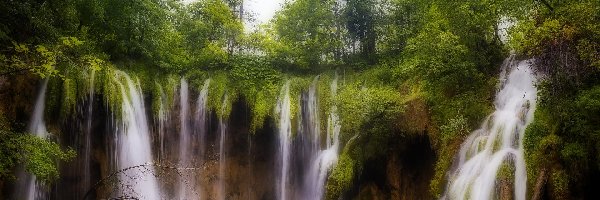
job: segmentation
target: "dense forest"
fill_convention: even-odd
[[[93,199],[112,198],[201,199],[197,194],[180,193],[182,168],[204,169],[193,184],[205,199],[599,199],[596,183],[600,180],[600,0],[481,0],[459,1],[431,0],[288,0],[269,22],[250,29],[244,24],[253,19],[253,13],[245,10],[243,0],[200,0],[187,3],[177,0],[1,0],[0,7],[0,199],[31,199],[15,193],[24,174],[32,174],[47,194],[42,199]],[[503,67],[520,61],[534,70],[536,95],[532,97],[532,121],[524,123],[521,148],[526,169],[523,197],[518,191],[519,168],[509,159],[496,169],[493,195],[479,198],[477,189],[469,188],[465,196],[452,196],[453,172],[460,164],[461,145],[483,125],[500,117],[491,114],[498,109],[499,95],[510,70]],[[122,154],[121,134],[132,136],[130,120],[140,124],[139,112],[143,115],[150,151],[146,160],[135,164],[156,173],[161,196],[137,196],[124,190],[123,176],[112,177],[127,170],[123,160],[112,161]],[[310,175],[310,155],[327,151],[320,164],[322,188],[315,189],[318,196],[307,196],[300,177]],[[32,126],[38,114],[43,125],[43,137],[35,133],[41,129]],[[301,141],[310,139],[308,132],[318,138],[304,149]],[[188,144],[187,132],[194,138],[207,135]],[[202,157],[182,165],[186,157]],[[87,171],[84,175],[73,171],[83,166]],[[197,101],[188,99],[188,94],[200,96]],[[201,118],[186,119],[197,113]],[[529,99],[523,107],[531,108]],[[206,185],[220,185],[209,190]]]

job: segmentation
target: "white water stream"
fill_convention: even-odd
[[[192,131],[191,133],[190,128],[189,101],[189,91],[188,84],[185,78],[181,78],[180,85],[180,96],[179,94],[180,102],[180,110],[179,145],[179,162],[178,167],[183,168],[189,168],[193,167],[192,158],[193,151],[192,150]],[[179,193],[179,199],[189,199],[193,196],[196,196],[194,188],[195,178],[193,173],[188,173],[184,172],[179,174],[179,187],[178,185]]]
[[[505,61],[500,78],[501,84],[495,100],[496,111],[487,118],[479,129],[473,132],[462,145],[459,153],[457,167],[449,176],[449,185],[443,198],[454,199],[470,199],[481,200],[498,198],[497,187],[499,170],[504,166],[514,170],[514,200],[526,200],[526,187],[527,177],[523,149],[523,140],[525,129],[532,120],[536,104],[537,91],[534,85],[535,79],[528,61],[515,61],[512,56]]]
[[[28,131],[38,137],[43,138],[47,138],[48,134],[44,120],[45,103],[45,99],[48,82],[48,79],[44,79],[38,94],[35,105],[33,114],[32,114],[30,122],[28,126]],[[40,199],[46,199],[46,192],[43,185],[37,181],[36,177],[30,174],[23,171],[19,173],[19,180],[16,193],[17,197],[23,197],[23,199],[31,200]]]
[[[226,160],[226,152],[225,143],[227,130],[227,126],[225,120],[221,115],[219,118],[219,128],[218,126],[219,134],[219,184],[217,190],[218,188],[218,199],[226,199],[226,193],[225,182],[226,176],[225,172],[226,164],[225,158]],[[228,97],[226,93],[223,98],[222,104],[221,111],[224,115],[226,108]]]
[[[289,89],[289,81],[287,81],[284,86],[283,86],[277,103],[275,112],[279,118],[278,125],[279,149],[278,151],[280,155],[278,161],[280,168],[278,176],[277,187],[277,199],[281,200],[285,200],[289,198],[287,193],[289,180],[288,179],[290,159],[290,152],[291,128],[291,115]]]
[[[150,142],[150,135],[143,97],[139,83],[134,83],[128,75],[122,72],[117,72],[116,75],[118,85],[122,95],[122,110],[120,123],[118,123],[117,132],[117,153],[118,157],[117,164],[117,170],[135,166],[151,164],[153,160],[152,152]],[[161,198],[153,166],[146,166],[138,168],[140,170],[127,170],[119,175],[119,194],[121,198],[132,197],[152,200]]]
[[[333,104],[329,113],[327,124],[326,148],[319,151],[318,152],[315,160],[311,161],[311,165],[306,178],[305,187],[306,187],[304,197],[306,199],[316,199],[314,200],[323,199],[325,184],[329,170],[337,163],[339,147],[339,135],[341,126],[337,112],[337,107]],[[332,97],[335,97],[337,93],[337,76],[332,82],[330,86]]]

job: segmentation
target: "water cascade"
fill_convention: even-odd
[[[195,156],[198,160],[196,161],[197,165],[195,166],[202,166],[204,162],[204,158],[206,150],[206,143],[207,135],[206,137],[208,126],[208,112],[207,108],[208,92],[210,81],[210,79],[206,79],[197,100],[195,113],[194,118],[194,130],[196,138],[194,139],[197,141],[198,145],[197,151]]]
[[[535,108],[537,91],[534,85],[535,79],[528,61],[515,61],[512,56],[505,61],[500,78],[501,82],[500,89],[497,93],[495,104],[496,111],[487,118],[479,129],[472,132],[462,145],[458,156],[457,167],[449,176],[449,184],[444,198],[453,199],[495,199],[499,196],[496,192],[499,173],[504,168],[514,171],[514,200],[526,200],[526,175],[523,147],[523,139],[526,126],[532,121]]]
[[[178,87],[167,91],[179,91],[173,98],[169,98],[166,90],[159,85],[155,91],[157,111],[155,116],[145,105],[144,95],[139,81],[124,72],[118,71],[111,77],[119,95],[119,106],[111,112],[96,111],[93,74],[89,76],[89,90],[78,112],[82,121],[81,134],[75,145],[81,146],[75,173],[82,176],[77,187],[92,189],[90,195],[99,198],[180,199],[203,199],[254,198],[273,197],[277,199],[323,199],[327,176],[338,158],[340,125],[336,105],[328,107],[326,120],[321,121],[318,92],[319,76],[315,77],[309,88],[300,95],[298,102],[297,134],[292,133],[292,104],[289,80],[282,86],[274,109],[275,129],[265,130],[258,135],[247,135],[248,157],[241,157],[239,153],[241,140],[234,138],[237,134],[228,134],[230,130],[239,130],[248,126],[243,124],[229,124],[229,120],[240,120],[242,115],[229,116],[228,106],[232,105],[227,94],[223,95],[221,109],[212,113],[208,108],[208,97],[211,80],[207,79],[198,93],[193,92],[186,79],[181,79]],[[31,132],[43,138],[47,135],[43,120],[44,98],[47,81],[44,82],[37,100],[30,127]],[[31,199],[37,199],[43,194],[33,178],[17,188],[25,188],[18,197],[27,196]],[[94,156],[98,153],[92,143],[95,134],[106,135],[105,161],[101,156]],[[103,188],[96,188],[94,176],[106,177],[113,173],[117,175],[105,180]],[[94,129],[100,124],[95,122],[99,119],[106,119],[105,126],[108,132],[104,133]],[[330,97],[335,97],[337,90],[337,75],[330,85]],[[108,171],[95,171],[94,163],[106,164]],[[216,112],[219,122],[211,125],[209,118]],[[260,187],[256,193],[255,183],[266,184]],[[190,94],[197,94],[197,100],[190,99]],[[258,176],[265,177],[265,180],[255,180]],[[154,116],[154,121],[148,121],[148,116]],[[263,142],[268,142],[269,146],[262,146]],[[230,171],[238,169],[246,172]],[[152,156],[155,151],[158,157]]]
[[[191,158],[192,154],[191,137],[192,137],[190,129],[189,104],[189,95],[188,84],[186,80],[182,77],[180,85],[180,116],[179,139],[179,167],[184,168],[192,167]],[[189,199],[192,194],[193,196],[193,186],[195,182],[194,176],[186,176],[185,177],[183,173],[179,175],[179,199]]]
[[[159,162],[163,162],[166,158],[165,157],[165,145],[166,135],[165,135],[168,130],[168,124],[170,116],[170,113],[168,107],[167,109],[168,102],[167,97],[161,85],[158,86],[159,92],[159,96],[160,96],[158,104],[159,104],[159,108],[158,113],[155,119],[155,121],[158,125],[156,132],[158,132],[159,147],[158,156],[158,160]]]
[[[90,70],[90,76],[88,92],[88,98],[86,114],[86,122],[83,140],[83,149],[84,147],[82,158],[83,156],[83,176],[82,187],[84,192],[90,188],[92,183],[91,182],[91,164],[92,138],[91,140],[92,134],[93,110],[95,90],[94,86],[95,70]],[[83,196],[84,194],[79,195]]]
[[[227,130],[227,126],[223,117],[224,116],[220,116],[218,121],[219,125],[218,129],[219,133],[219,176],[218,195],[219,199],[226,199],[225,176],[225,172],[226,164],[225,160],[226,156],[225,146],[225,142]],[[226,93],[223,97],[222,105],[221,109],[221,113],[225,113],[228,97]]]
[[[287,195],[288,179],[290,156],[291,123],[291,117],[289,89],[289,80],[282,88],[280,96],[277,102],[275,113],[279,117],[278,126],[279,148],[279,159],[278,161],[280,169],[278,176],[277,187],[277,199],[282,200],[288,199]]]
[[[37,97],[33,113],[28,127],[28,131],[38,137],[43,138],[47,138],[48,134],[44,120],[45,100],[46,92],[48,83],[48,79],[44,79],[42,84]],[[35,176],[25,172],[21,171],[19,174],[19,180],[16,193],[17,197],[23,197],[28,200],[41,199],[45,199],[46,193],[44,189],[42,184],[37,181]]]
[[[321,199],[323,198],[325,182],[327,177],[328,172],[337,161],[339,148],[339,135],[341,127],[338,114],[337,113],[337,108],[334,104],[330,110],[327,123],[326,148],[320,150],[311,162],[311,165],[305,179],[305,186],[304,199]],[[337,92],[337,76],[332,82],[330,86],[332,97],[335,97]]]
[[[300,194],[303,199],[312,199],[316,198],[316,193],[314,185],[317,180],[312,176],[308,172],[317,161],[321,147],[321,131],[319,113],[319,109],[317,89],[319,77],[317,75],[311,84],[307,93],[302,98],[301,132],[303,134],[298,134],[299,140],[302,149],[300,154],[302,157],[300,162],[297,162],[303,169],[304,174],[301,193]]]
[[[199,95],[197,101],[196,113],[194,123],[195,121],[195,129],[196,133],[199,144],[199,151],[198,156],[199,154],[200,159],[198,163],[203,163],[203,158],[205,151],[205,144],[207,128],[208,121],[207,117],[208,111],[206,107],[208,98],[208,92],[210,81],[210,79],[206,79]]]
[[[121,118],[117,127],[117,161],[116,166],[117,170],[144,165],[143,167],[138,167],[139,171],[133,170],[127,170],[119,175],[119,179],[120,189],[119,193],[123,198],[130,197],[134,197],[142,199],[161,199],[157,182],[154,173],[153,166],[148,166],[152,161],[152,154],[150,142],[150,136],[142,92],[139,83],[134,83],[128,75],[122,72],[117,72],[116,77],[120,89],[122,97],[122,108]]]

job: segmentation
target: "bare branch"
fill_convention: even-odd
[[[144,164],[124,168],[116,171],[103,178],[99,181],[91,188],[86,192],[82,199],[84,200],[88,198],[94,190],[108,182],[111,179],[115,178],[117,175],[122,174],[127,171],[134,169],[141,169],[147,171],[145,172],[150,172],[153,171],[147,167],[155,167],[163,169],[171,170],[175,170],[176,172],[179,176],[183,176],[180,171],[181,170],[201,170],[201,168],[193,167],[189,167],[183,168],[166,165],[159,164],[155,163],[146,163]],[[127,196],[124,196],[115,198],[116,199],[136,199],[138,198]],[[133,179],[135,178],[131,177],[129,178]],[[128,176],[130,175],[126,174],[124,174]],[[153,175],[157,176],[156,174]]]

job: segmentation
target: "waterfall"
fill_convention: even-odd
[[[210,81],[210,79],[206,79],[199,95],[197,101],[196,113],[194,123],[195,121],[195,129],[199,145],[199,151],[198,155],[200,158],[198,163],[203,164],[203,159],[205,152],[205,144],[207,128],[208,123],[206,106],[208,98],[208,92]]]
[[[45,99],[48,82],[48,79],[44,79],[38,94],[35,105],[33,114],[32,114],[30,122],[28,126],[28,131],[38,137],[43,138],[47,138],[48,134],[44,120],[45,103]],[[46,195],[42,183],[39,183],[34,175],[21,171],[19,174],[19,180],[18,184],[16,188],[15,197],[21,198],[29,200],[40,199],[45,199]]]
[[[206,79],[198,97],[196,105],[196,109],[194,117],[194,129],[196,137],[196,141],[198,142],[197,154],[196,154],[198,166],[202,166],[204,161],[204,157],[206,149],[206,135],[208,127],[208,115],[206,106],[208,98],[208,92],[210,81],[210,79]]]
[[[298,135],[300,146],[300,152],[296,155],[300,161],[296,161],[296,164],[303,169],[301,169],[304,175],[302,178],[302,189],[300,194],[303,199],[313,199],[316,193],[313,189],[316,181],[308,172],[312,169],[313,163],[317,161],[318,155],[321,150],[321,131],[319,113],[319,109],[317,89],[319,76],[315,77],[308,90],[308,92],[304,93],[302,97],[301,108],[301,129]]]
[[[158,85],[159,93],[160,96],[159,101],[159,108],[158,113],[156,119],[156,123],[158,123],[158,128],[157,133],[158,131],[159,149],[158,158],[159,162],[163,162],[164,158],[164,139],[165,141],[164,135],[166,131],[167,115],[167,109],[165,108],[166,100],[166,95],[160,85]]]
[[[45,100],[46,92],[48,83],[48,79],[45,79],[42,84],[38,97],[37,97],[32,118],[28,127],[28,131],[33,134],[37,136],[43,138],[47,138],[48,134],[44,120]]]
[[[136,85],[128,75],[122,72],[117,72],[116,77],[120,81],[116,81],[121,90],[122,99],[121,118],[117,125],[117,165],[117,170],[148,164],[152,162],[152,154],[150,142],[150,135],[143,98],[143,95],[139,86],[139,81]],[[126,170],[119,174],[119,194],[123,198],[158,199],[160,198],[159,190],[156,178],[154,173],[153,166],[144,166],[135,168],[139,170],[130,169]]]
[[[278,100],[275,112],[279,117],[278,127],[279,143],[279,159],[280,171],[278,176],[277,187],[278,185],[277,198],[280,200],[284,200],[288,199],[287,193],[289,166],[291,130],[291,115],[290,106],[289,85],[289,81],[287,81],[282,88],[280,96]]]
[[[496,189],[497,177],[501,167],[514,168],[514,200],[526,200],[526,175],[523,147],[523,139],[526,126],[532,121],[535,108],[537,91],[534,85],[535,79],[528,61],[515,62],[512,56],[505,61],[500,77],[500,89],[497,93],[495,104],[496,111],[491,114],[479,129],[470,134],[462,145],[458,156],[457,167],[449,176],[449,185],[443,198],[456,199],[492,199],[497,198]]]
[[[95,83],[94,81],[95,77],[95,70],[90,70],[90,76],[88,92],[88,97],[87,108],[86,125],[84,133],[84,139],[83,164],[83,181],[82,186],[84,194],[91,186],[91,159],[92,143],[91,139],[92,131],[93,111]]]
[[[305,179],[304,199],[322,199],[325,191],[324,188],[328,172],[338,159],[339,143],[339,135],[341,127],[338,114],[337,113],[337,107],[333,105],[329,113],[327,124],[326,144],[326,148],[318,151],[311,163],[310,168]],[[332,97],[335,97],[337,93],[337,75],[330,85]],[[309,98],[310,100],[310,93]]]
[[[225,160],[226,156],[225,145],[225,139],[227,131],[227,127],[225,122],[223,118],[223,116],[219,116],[219,128],[218,126],[219,134],[219,180],[218,191],[219,199],[226,199],[225,176],[225,169],[226,165]],[[225,113],[227,102],[228,97],[226,93],[223,98],[221,110],[222,115],[226,114]]]
[[[184,168],[191,167],[191,155],[192,151],[191,144],[192,143],[191,138],[192,136],[190,131],[189,114],[189,93],[188,84],[185,78],[181,78],[180,89],[180,113],[179,155],[179,167]],[[188,173],[179,173],[179,199],[189,199],[191,195],[193,195],[195,180],[192,172],[192,176],[184,176]]]
[[[306,119],[307,129],[309,132],[311,143],[311,152],[316,152],[320,147],[321,142],[320,141],[321,133],[320,129],[319,112],[317,97],[317,87],[319,76],[314,78],[314,80],[309,88],[308,95],[306,105],[306,109],[307,115]]]

